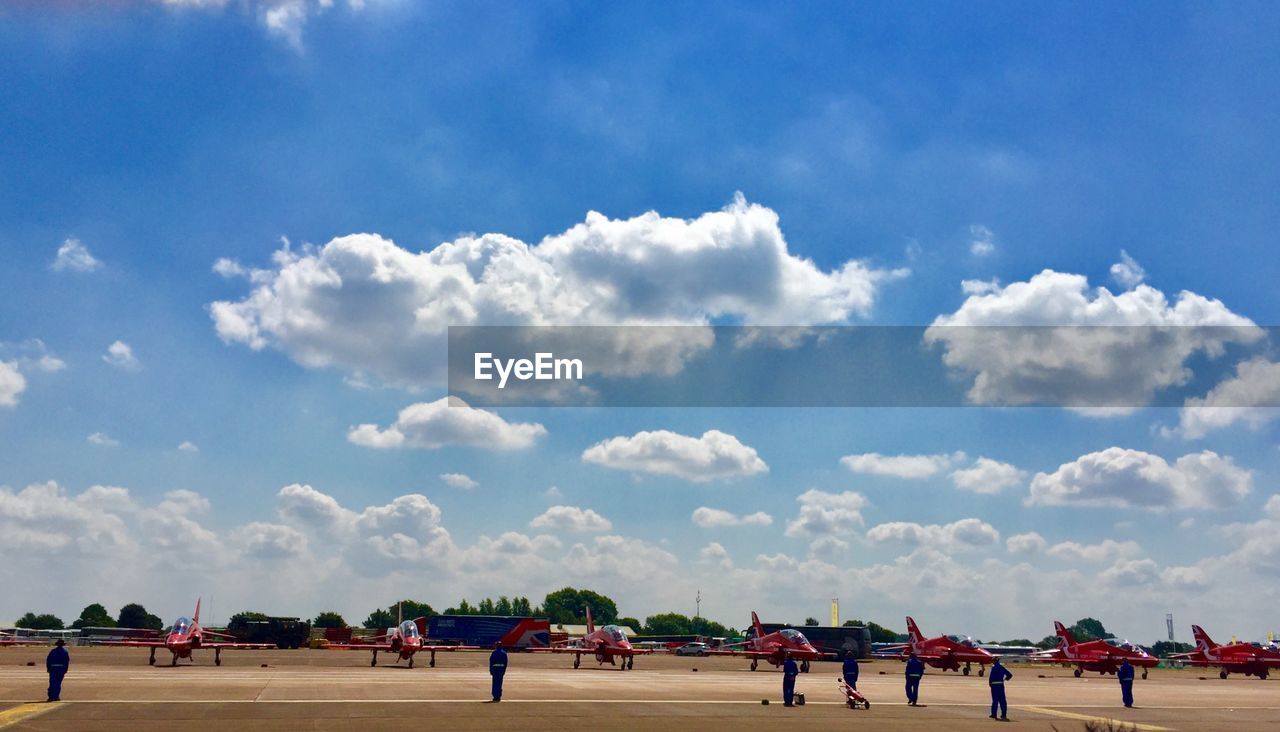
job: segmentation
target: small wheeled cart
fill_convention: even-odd
[[[870,709],[870,702],[857,690],[851,686],[842,678],[837,682],[842,693],[845,697],[847,706],[851,709],[857,709],[860,707],[863,709]]]

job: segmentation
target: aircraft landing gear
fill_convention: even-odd
[[[1081,677],[1083,673],[1082,669],[1078,668],[1074,670],[1074,676],[1077,678]]]
[[[171,662],[171,666],[176,667],[178,659],[178,656],[175,652],[172,656]]]
[[[156,662],[155,655],[155,650],[156,650],[153,646],[150,650],[149,665],[154,666]]]
[[[800,671],[803,673],[809,673],[810,669],[810,662],[806,660],[801,662],[800,667]]]
[[[1266,680],[1269,674],[1269,670],[1265,668],[1258,673],[1259,680]]]
[[[377,663],[377,650],[372,651],[371,667],[376,667]]]
[[[1224,680],[1228,678],[1228,673],[1226,670],[1222,670],[1219,675],[1220,679],[1224,679]]]
[[[410,656],[408,660],[408,666],[410,669],[414,668],[414,657]]]
[[[758,666],[758,660],[756,659],[752,659],[750,669],[752,671],[756,671]]]
[[[215,666],[221,666],[220,652],[220,648],[215,648]]]
[[[984,666],[980,666],[978,674],[979,677],[984,677],[985,675],[985,668]]]
[[[1148,678],[1148,669],[1144,668],[1141,675],[1141,678],[1145,680]]]
[[[627,659],[626,666],[627,670],[633,670],[634,666],[634,656],[632,656]]]
[[[967,676],[970,675],[971,669],[969,665],[967,665],[961,669],[963,675]]]
[[[574,662],[573,664],[573,668],[578,669],[581,663],[581,654],[575,654]]]
[[[430,654],[429,667],[434,668],[436,664],[436,657],[434,649]]]

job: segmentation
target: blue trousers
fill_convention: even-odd
[[[1132,706],[1134,701],[1132,692],[1133,682],[1132,680],[1121,680],[1120,684],[1122,692],[1122,699],[1125,706]]]
[[[793,701],[795,685],[795,677],[784,677],[783,684],[783,699],[785,705],[791,705]]]
[[[492,698],[496,700],[500,700],[502,695],[502,691],[504,672],[492,673]]]
[[[62,684],[66,671],[53,671],[49,673],[48,699],[55,700],[59,700]]]
[[[920,677],[907,677],[906,682],[906,694],[908,702],[912,703],[916,703],[918,699],[918,693],[920,681]]]
[[[992,700],[991,709],[991,716],[997,716],[997,708],[999,708],[999,715],[1002,717],[1007,717],[1007,712],[1008,706],[1004,686],[1001,684],[994,684],[990,686]]]

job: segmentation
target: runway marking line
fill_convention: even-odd
[[[49,712],[62,702],[42,702],[40,703],[24,703],[17,706],[0,712],[0,728],[5,728],[31,718]]]
[[[1122,720],[1099,716],[1076,713],[1046,707],[1026,705],[1022,705],[1015,708],[1038,713],[1082,721],[1090,721],[1116,725],[1122,728],[1132,728],[1138,730],[1150,732],[1169,732],[1171,728]]]

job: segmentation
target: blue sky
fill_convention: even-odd
[[[792,314],[797,323],[932,324],[939,316],[1052,318],[1066,299],[1158,291],[1169,305],[1143,308],[1134,295],[1118,311],[1169,319],[1181,291],[1219,303],[1218,315],[1277,322],[1280,147],[1276,143],[1279,12],[1270,4],[818,4],[523,4],[231,2],[117,3],[108,8],[6,6],[0,13],[5,92],[0,99],[0,362],[22,379],[0,408],[0,525],[10,528],[3,579],[31,589],[0,599],[0,619],[38,608],[72,616],[84,603],[141,601],[167,615],[187,610],[189,594],[306,615],[333,606],[356,617],[405,593],[444,607],[466,597],[589,585],[617,596],[628,615],[691,609],[696,588],[713,617],[738,626],[751,608],[797,621],[841,596],[846,613],[895,624],[909,611],[929,630],[1007,637],[1048,635],[1053,607],[1070,618],[1091,615],[1144,642],[1162,633],[1164,613],[1251,638],[1274,629],[1276,534],[1277,429],[1265,410],[1199,427],[1174,408],[1103,418],[1057,409],[762,410],[736,409],[494,409],[505,425],[540,423],[546,432],[520,448],[453,441],[442,447],[372,447],[351,438],[357,424],[388,430],[402,409],[443,395],[429,378],[379,378],[396,341],[351,340],[401,302],[365,298],[325,244],[348,234],[371,234],[351,246],[400,258],[478,233],[564,243],[592,210],[623,223],[647,213],[692,222],[724,210],[739,223],[734,194],[778,217],[760,234],[826,276],[856,259],[870,276],[841,293],[871,298],[821,318],[808,296],[722,308],[676,286],[677,274],[711,283],[725,271],[687,267],[646,283],[658,298],[690,303],[679,322]],[[693,439],[715,429],[733,437],[739,474],[657,473],[613,453],[594,463],[582,454],[600,441],[658,430]],[[264,312],[296,314],[282,287],[287,269],[314,263],[346,276],[338,323],[318,337],[270,325]],[[1146,466],[1211,451],[1248,475],[1225,494],[1173,470],[1166,503],[1136,508],[1132,484],[1111,447]],[[1026,504],[1039,473],[1046,488],[1066,463],[1110,487],[1100,506]],[[851,471],[842,456],[950,456],[923,478]],[[951,475],[985,456],[1015,472],[994,496],[958,488]],[[310,514],[277,495],[291,484],[308,485],[349,512],[323,526]],[[262,341],[234,335],[212,304],[245,303],[263,287],[264,307],[245,305]],[[697,507],[771,515],[770,526],[695,526]],[[294,584],[243,590],[274,565],[305,566]],[[630,253],[653,245],[636,223],[615,227]],[[1233,608],[1220,588],[1256,587],[1260,602]],[[1111,274],[1124,249],[1145,275],[1125,282]],[[945,526],[968,518],[992,528],[966,539]],[[188,555],[211,569],[199,580],[172,569]],[[1043,270],[1086,277],[1087,289],[1035,277]],[[117,555],[121,576],[103,583],[95,564]],[[445,485],[441,473],[464,473],[478,485],[468,491]],[[600,312],[640,318],[639,305],[614,302]],[[120,554],[92,550],[67,535],[98,537]],[[554,504],[581,512],[529,526]],[[586,276],[565,258],[549,265],[559,277]],[[706,443],[658,440],[680,457]],[[1260,370],[1250,395],[1276,388]],[[383,540],[399,534],[417,543],[397,549]],[[440,294],[410,304],[454,306]],[[831,521],[796,525],[808,510]],[[126,343],[135,363],[107,351]],[[839,498],[796,500],[812,489]],[[746,449],[768,466],[753,473]],[[593,277],[623,277],[619,264]],[[981,610],[994,595],[1007,609]]]

